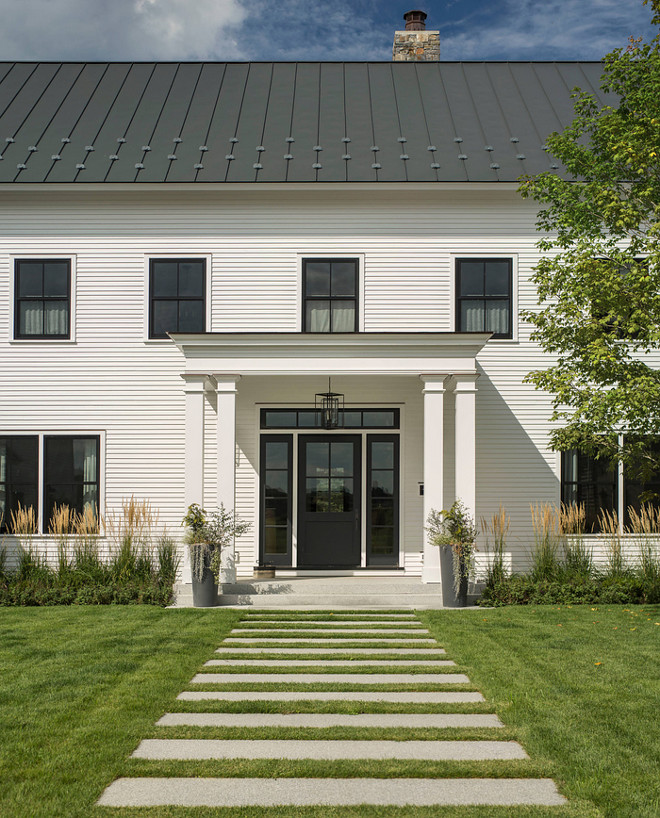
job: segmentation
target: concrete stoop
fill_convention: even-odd
[[[216,650],[238,652],[240,659],[209,660],[189,684],[199,689],[180,692],[177,701],[216,701],[219,712],[170,712],[156,724],[161,736],[142,740],[131,757],[148,761],[176,761],[238,759],[280,762],[290,760],[354,761],[363,766],[371,760],[486,763],[490,771],[511,760],[528,760],[528,755],[518,742],[498,737],[504,725],[494,713],[419,713],[420,704],[485,702],[478,690],[445,690],[453,684],[471,685],[468,675],[447,670],[452,660],[435,661],[434,657],[444,652],[415,618],[402,620],[402,614],[359,615],[353,607],[349,621],[314,622],[309,614],[283,620],[290,628],[278,630],[277,616],[246,612],[241,622]],[[97,804],[112,807],[233,807],[381,805],[400,806],[560,806],[566,803],[551,779],[498,777],[497,773],[481,778],[317,778],[127,777],[118,779],[106,789]],[[299,738],[222,738],[222,730],[236,728],[269,728],[273,729],[355,727],[365,731],[354,740],[306,738],[303,732]],[[374,663],[358,648],[352,673],[347,672],[344,654],[352,653],[349,623],[358,633],[373,632],[373,640],[392,643],[376,652],[393,653],[391,661]],[[295,662],[294,657],[278,668],[273,666],[301,632],[323,647],[301,649],[310,653],[321,650],[325,655],[304,662],[319,672],[285,673]],[[441,730],[480,727],[489,738],[460,740],[438,734],[435,738],[397,739],[396,729],[423,727]],[[339,702],[398,702],[398,713],[344,713]],[[167,731],[187,726],[210,731],[196,738],[178,739]],[[272,581],[260,582],[255,597],[277,597],[281,585]],[[262,644],[264,630],[274,634],[267,647],[233,648],[232,639]],[[399,665],[397,653],[426,652],[423,667],[411,668],[414,661],[407,657]],[[239,652],[259,649],[269,658],[251,662]],[[305,713],[311,701],[327,702],[323,713]],[[411,644],[430,643],[416,648],[394,647],[408,631]],[[234,712],[222,712],[222,702],[248,702]],[[370,738],[373,730],[391,729],[390,740]],[[274,702],[288,702],[285,713],[269,713]],[[401,691],[400,684],[429,686],[436,689]],[[330,687],[324,691],[304,689],[321,681]],[[320,592],[325,583],[318,579],[311,581],[312,590]],[[391,581],[380,584],[385,593],[393,593]],[[418,704],[416,713],[406,713],[408,703]],[[272,684],[295,688],[273,691]],[[215,665],[221,662],[225,672],[215,672]],[[324,638],[333,632],[338,638]],[[240,683],[242,690],[230,689]]]
[[[224,607],[242,607],[308,609],[437,609],[443,607],[439,583],[423,583],[419,577],[394,576],[390,577],[374,576],[370,577],[350,576],[315,577],[311,576],[291,576],[286,578],[242,580],[232,583],[226,583],[220,586],[217,605]],[[192,607],[192,585],[179,583],[175,588],[175,607]],[[468,605],[475,604],[480,594],[480,589],[476,584],[468,598]]]

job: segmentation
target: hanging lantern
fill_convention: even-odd
[[[331,380],[329,377],[328,382],[328,392],[316,393],[315,398],[315,409],[317,417],[317,423],[321,428],[330,429],[342,427],[344,422],[344,394],[331,391]]]

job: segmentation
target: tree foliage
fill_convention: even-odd
[[[550,437],[554,449],[578,448],[597,457],[621,458],[629,472],[645,479],[660,469],[648,447],[649,438],[660,437],[660,371],[657,364],[660,332],[660,33],[649,44],[632,38],[627,49],[617,49],[605,57],[601,89],[609,96],[603,106],[591,92],[575,89],[575,119],[567,129],[547,137],[548,151],[564,165],[565,173],[548,172],[522,181],[521,194],[542,203],[536,226],[545,234],[538,246],[545,252],[532,277],[538,289],[539,307],[522,314],[534,327],[532,336],[555,360],[547,369],[529,373],[526,380],[554,395],[553,420],[561,422]],[[660,26],[660,0],[643,0],[653,8],[653,23]],[[625,432],[622,450],[617,440]]]

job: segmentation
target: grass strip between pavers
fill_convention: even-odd
[[[204,700],[189,701],[176,699],[169,707],[169,712],[202,713],[266,713],[289,714],[297,713],[378,714],[406,713],[411,714],[440,714],[453,713],[482,714],[495,712],[492,704],[485,702],[429,703],[372,702],[335,700],[321,701],[310,700],[286,701],[250,700],[240,701]]]
[[[379,661],[389,661],[394,665],[401,660],[443,660],[453,658],[448,654],[435,653],[423,654],[407,654],[393,655],[374,653],[376,654],[360,654],[344,652],[338,653],[322,653],[318,654],[308,653],[285,654],[264,650],[263,652],[246,654],[231,652],[214,653],[212,658],[216,658],[248,661],[254,659],[285,660],[299,660],[330,661],[334,660]]]
[[[231,740],[317,740],[333,741],[338,740],[363,741],[444,741],[453,740],[478,741],[482,740],[495,741],[517,741],[517,733],[511,729],[494,727],[470,728],[416,728],[340,727],[314,728],[280,727],[212,727],[188,726],[158,726],[144,739],[208,739]]]
[[[477,688],[470,683],[432,683],[416,684],[412,683],[374,684],[332,683],[294,683],[242,682],[240,683],[199,683],[191,684],[188,689],[195,691],[217,691],[228,692],[232,691],[257,692],[402,692],[476,692]]]
[[[356,759],[336,760],[236,759],[200,760],[156,760],[129,758],[122,768],[119,775],[149,777],[191,777],[320,778],[492,778],[550,778],[555,767],[550,762],[526,759],[473,761],[426,761],[391,759],[383,760]]]

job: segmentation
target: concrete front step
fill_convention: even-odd
[[[353,624],[351,617],[357,622],[363,624],[372,622],[376,624],[406,624],[410,623],[421,624],[414,613],[368,613],[362,614],[350,611],[338,614],[332,612],[328,615],[333,619],[314,619],[318,614],[313,611],[308,613],[300,612],[296,619],[287,613],[283,616],[269,619],[265,617],[273,617],[277,615],[264,611],[255,610],[245,612],[241,620],[242,622],[269,623],[294,622],[309,624],[325,624],[336,622],[343,624]]]
[[[434,704],[439,703],[466,703],[485,702],[484,697],[479,692],[429,691],[414,692],[398,691],[348,691],[344,692],[324,691],[319,692],[311,691],[185,691],[176,696],[179,701],[258,701],[262,702],[277,701],[342,701],[412,703]]]
[[[345,674],[337,673],[319,674],[303,673],[299,674],[227,673],[209,673],[196,674],[191,680],[191,684],[224,684],[247,683],[300,684],[314,684],[318,683],[333,684],[376,685],[409,684],[469,684],[470,680],[467,675],[458,673],[452,674],[443,673],[433,674],[401,674],[397,673],[381,674]]]
[[[170,713],[165,715],[157,722],[157,726],[191,726],[219,728],[234,727],[260,728],[265,727],[325,728],[334,727],[389,728],[432,728],[436,729],[459,728],[500,728],[504,726],[495,714],[441,714],[433,713],[419,714],[392,713],[378,714],[313,714],[235,713]]]
[[[269,740],[163,739],[147,739],[140,742],[131,757],[154,760],[264,759],[311,760],[401,760],[452,761],[516,760],[529,758],[522,747],[515,741],[423,741]]]
[[[244,655],[259,653],[274,653],[286,655],[299,654],[325,654],[330,655],[348,653],[360,656],[374,654],[392,655],[393,661],[398,661],[397,657],[401,655],[428,654],[446,654],[446,649],[431,645],[424,648],[403,648],[399,647],[393,648],[386,647],[380,648],[369,648],[359,647],[346,650],[341,648],[333,647],[316,648],[312,647],[280,647],[276,648],[268,647],[219,647],[214,651],[221,654],[229,652]]]
[[[321,667],[393,667],[392,660],[355,659],[347,660],[320,659],[316,660],[282,659],[216,659],[207,661],[204,666],[241,667]],[[396,667],[417,666],[429,666],[440,667],[455,666],[455,662],[451,660],[423,660],[396,660]]]
[[[122,778],[114,782],[103,794],[97,804],[112,807],[142,807],[176,805],[187,807],[312,806],[345,806],[366,804],[388,806],[508,806],[525,805],[558,806],[566,803],[551,779],[373,779],[323,779],[171,778]]]

